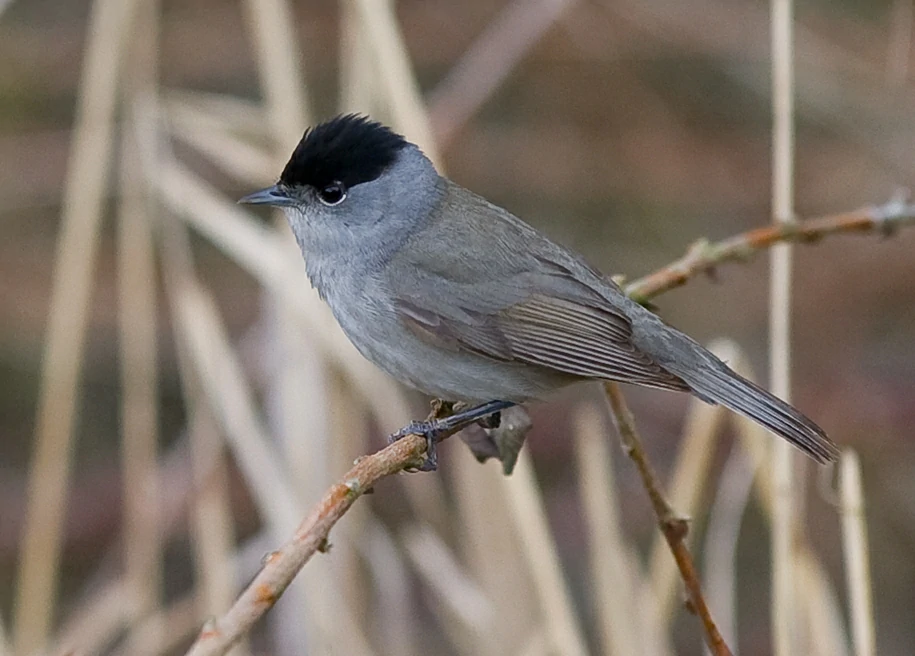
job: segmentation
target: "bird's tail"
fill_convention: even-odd
[[[787,403],[733,371],[715,357],[716,361],[695,369],[674,372],[688,384],[696,395],[707,402],[720,404],[729,409],[753,420],[786,439],[792,444],[819,462],[824,463],[836,460],[839,454],[838,448],[818,425]]]

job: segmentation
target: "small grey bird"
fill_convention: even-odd
[[[580,255],[555,243],[507,211],[439,175],[422,150],[388,128],[363,116],[340,116],[306,131],[275,185],[245,197],[240,202],[279,206],[284,210],[305,259],[308,277],[358,351],[388,374],[411,387],[444,400],[481,404],[451,419],[418,426],[429,441],[432,459],[436,434],[518,403],[541,398],[560,387],[587,379],[602,379],[691,393],[707,403],[720,404],[763,425],[821,463],[837,459],[838,449],[820,427],[788,404],[737,374],[709,351],[626,296],[616,284],[586,263]]]

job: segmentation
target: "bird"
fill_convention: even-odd
[[[434,397],[471,406],[452,418],[414,423],[400,433],[419,432],[428,438],[428,468],[434,469],[436,435],[514,405],[544,398],[567,385],[586,380],[604,380],[689,393],[707,403],[721,405],[766,427],[821,464],[837,459],[838,448],[817,424],[786,402],[738,374],[708,350],[631,298],[611,279],[587,263],[582,255],[557,243],[509,212],[441,175],[422,150],[399,133],[365,115],[345,113],[307,129],[275,183],[238,201],[282,208],[304,258],[306,275],[356,349],[395,380]]]

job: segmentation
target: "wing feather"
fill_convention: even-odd
[[[667,371],[633,346],[629,340],[630,326],[625,317],[607,309],[593,308],[573,301],[536,296],[529,300],[514,304],[493,315],[482,315],[463,308],[460,314],[464,320],[446,317],[427,308],[418,308],[415,302],[400,300],[398,304],[402,319],[417,335],[442,347],[467,350],[491,358],[507,361],[521,361],[588,378],[602,378],[674,390],[688,390],[688,386],[680,379]]]
[[[685,390],[689,387],[680,379],[665,370],[648,356],[637,349],[630,341],[631,328],[627,318],[610,307],[597,308],[571,301],[538,296],[508,308],[497,317],[496,321],[517,359],[587,377],[603,378],[677,390]]]

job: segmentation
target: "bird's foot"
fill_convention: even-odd
[[[435,471],[437,468],[437,442],[443,437],[443,432],[438,426],[439,420],[434,419],[423,421],[411,421],[410,424],[390,435],[388,439],[389,444],[395,442],[409,435],[417,435],[425,438],[426,442],[426,457],[420,466],[415,469],[417,471]]]
[[[416,469],[420,471],[435,471],[437,467],[437,443],[476,422],[484,422],[489,425],[499,426],[500,417],[499,412],[514,405],[512,402],[494,401],[462,410],[442,417],[443,410],[448,411],[454,409],[443,403],[434,404],[432,413],[426,421],[413,421],[407,426],[390,435],[388,442],[392,443],[409,435],[418,435],[425,438],[427,446],[427,453],[425,461]]]

